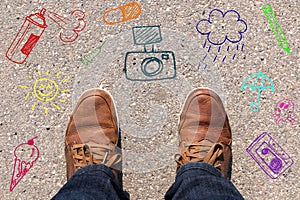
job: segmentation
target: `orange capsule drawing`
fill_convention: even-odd
[[[105,11],[102,17],[104,22],[109,25],[113,25],[124,22],[130,20],[135,19],[142,13],[141,6],[139,3],[135,2],[130,2],[130,3],[108,10]],[[121,12],[121,19],[117,21],[112,21],[107,19],[108,14],[109,15],[111,15],[114,17],[118,16],[118,12]]]

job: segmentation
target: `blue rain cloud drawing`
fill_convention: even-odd
[[[198,22],[196,26],[196,30],[202,35],[206,36],[203,46],[203,48],[207,48],[207,52],[210,54],[214,46],[217,52],[214,57],[213,61],[214,63],[220,56],[223,63],[226,59],[226,55],[221,57],[222,50],[228,53],[228,52],[232,51],[234,55],[231,55],[233,61],[236,57],[236,53],[238,50],[243,51],[244,49],[244,44],[239,45],[243,38],[243,34],[247,31],[248,28],[245,20],[243,20],[238,12],[234,10],[229,10],[225,12],[218,9],[213,9],[209,14],[207,19],[202,19]],[[226,42],[231,44],[223,48],[222,47]],[[206,55],[203,58],[205,61]]]
[[[210,13],[208,19],[203,19],[199,21],[196,27],[197,31],[201,34],[203,35],[207,35],[207,39],[211,44],[216,45],[220,45],[224,44],[227,40],[232,43],[237,43],[241,41],[242,40],[242,36],[247,30],[247,26],[246,22],[242,19],[241,19],[240,15],[237,11],[233,10],[229,10],[224,13],[221,10],[217,9],[213,9]],[[220,31],[221,32],[225,33],[225,35],[219,35]]]

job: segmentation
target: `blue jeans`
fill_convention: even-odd
[[[196,163],[188,163],[180,167],[177,173],[175,182],[167,192],[165,195],[165,199],[183,200],[186,199],[190,200],[195,199],[207,199],[211,200],[220,199],[228,199],[232,200],[239,199],[244,199],[231,182],[223,177],[219,170],[208,164],[200,162]],[[123,191],[118,181],[110,169],[104,165],[90,165],[76,171],[76,172],[71,178],[60,190],[53,198],[55,200],[74,200],[78,199],[82,200],[105,199],[110,200],[125,199],[129,199],[128,193]]]

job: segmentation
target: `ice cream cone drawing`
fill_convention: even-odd
[[[19,144],[15,149],[14,152],[14,166],[12,174],[12,177],[10,185],[10,192],[12,192],[17,185],[26,174],[33,166],[35,162],[36,162],[40,155],[38,147],[34,144],[34,139],[38,138],[37,137],[37,136],[33,138],[24,143]]]

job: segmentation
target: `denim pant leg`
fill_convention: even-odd
[[[206,163],[200,162],[192,162],[182,165],[177,173],[175,182],[167,192],[164,198],[167,200],[171,199],[176,200],[182,200],[186,199],[190,200],[197,199],[222,200],[227,199],[229,200],[244,199],[239,192],[235,187],[229,180],[225,179],[219,170],[212,166]]]
[[[124,192],[121,187],[120,184],[112,172],[111,169],[104,165],[98,164],[90,165],[85,167],[78,169],[75,173],[70,179],[60,190],[53,198],[53,200],[92,200],[97,199],[110,200],[115,199],[113,200],[124,199],[129,199],[128,193]]]

